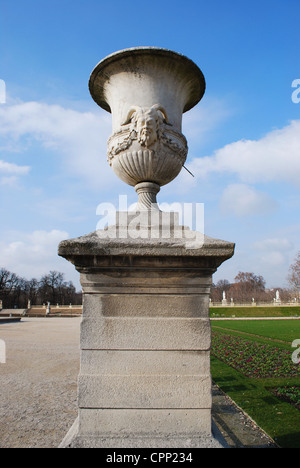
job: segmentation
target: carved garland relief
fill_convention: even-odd
[[[140,147],[154,151],[159,151],[162,147],[167,146],[180,161],[183,166],[186,159],[188,149],[186,139],[183,134],[177,131],[168,121],[167,113],[163,107],[157,104],[149,108],[143,108],[136,106],[130,109],[125,120],[122,125],[122,129],[111,136],[108,141],[108,160],[110,164],[115,156],[124,151],[128,150],[134,142],[138,143]]]

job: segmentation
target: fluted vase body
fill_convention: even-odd
[[[182,122],[182,114],[193,107],[203,96],[205,89],[205,82],[202,72],[191,60],[180,54],[164,49],[145,47],[127,49],[108,56],[97,65],[91,75],[89,85],[92,97],[101,107],[112,113],[112,134],[108,141],[108,150],[107,155],[109,164],[120,179],[132,186],[145,182],[152,182],[160,187],[172,181],[180,172],[186,160],[188,149],[186,138],[181,132]]]

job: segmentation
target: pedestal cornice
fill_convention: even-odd
[[[58,255],[67,259],[80,271],[86,268],[93,270],[108,268],[121,268],[174,269],[206,269],[214,271],[226,260],[232,257],[234,253],[235,244],[227,241],[216,239],[188,230],[188,237],[172,238],[137,239],[129,238],[124,239],[120,238],[103,237],[104,231],[96,231],[84,236],[63,241],[59,244]]]

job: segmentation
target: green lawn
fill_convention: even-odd
[[[266,338],[276,340],[283,341],[290,347],[292,342],[296,339],[300,339],[300,319],[291,319],[287,320],[256,320],[251,321],[245,320],[223,321],[212,321],[212,327],[216,329],[232,330],[244,333],[242,334],[247,334],[259,336],[262,338]]]
[[[291,364],[291,357],[293,350],[291,344],[294,339],[300,339],[300,320],[284,320],[270,321],[212,321],[213,344],[212,348],[211,369],[213,380],[262,428],[283,448],[300,448],[300,411],[293,405],[276,397],[270,390],[280,388],[300,388],[300,364]]]
[[[233,317],[231,316],[239,317],[289,317],[296,316],[300,317],[300,306],[272,306],[238,307],[215,307],[211,306],[210,309],[210,317]]]
[[[300,378],[288,379],[282,378],[272,379],[250,379],[218,359],[212,356],[211,361],[211,366],[212,378],[222,390],[228,394],[237,405],[241,408],[268,434],[283,448],[300,448],[300,410],[274,396],[268,388],[287,386],[300,385]]]

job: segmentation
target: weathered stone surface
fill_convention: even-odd
[[[151,351],[135,350],[81,350],[81,373],[89,375],[121,375],[125,376],[136,375],[151,375],[155,376],[160,375],[178,376],[199,375],[210,375],[210,351],[159,351],[155,350]]]
[[[81,328],[81,349],[130,349],[153,350],[208,350],[211,344],[210,335],[210,323],[208,319],[180,318],[148,318],[126,317],[89,319],[83,317]]]
[[[209,297],[213,271],[227,258],[233,255],[234,244],[205,237],[202,247],[191,249],[186,247],[187,238],[160,239],[106,239],[96,233],[78,239],[66,241],[60,245],[60,253],[74,263],[81,274],[81,282],[83,289],[83,317],[81,327],[81,370],[79,378],[79,429],[72,439],[71,446],[124,447],[174,447],[213,446],[216,442],[211,433],[211,382],[209,356],[210,342]],[[147,428],[147,434],[142,433]]]
[[[63,242],[59,248],[59,253],[72,261],[80,272],[83,291],[83,317],[81,327],[81,370],[79,378],[79,430],[72,440],[71,446],[123,447],[196,446],[213,446],[216,442],[211,434],[211,383],[209,358],[210,342],[209,296],[213,273],[223,261],[233,255],[234,244],[204,237],[204,243],[184,238],[136,239],[106,238],[98,233],[93,233],[88,236]],[[174,217],[173,235],[178,228]],[[149,227],[146,222],[142,229],[149,233]],[[147,434],[142,433],[147,428]]]
[[[165,49],[140,47],[121,51],[107,57],[96,66],[91,75],[89,85],[92,97],[99,105],[112,113],[113,133],[108,142],[108,161],[117,176],[128,184],[134,186],[146,182],[149,186],[144,195],[138,198],[140,205],[150,206],[154,194],[149,185],[162,186],[173,180],[180,172],[186,160],[188,149],[186,140],[181,131],[182,113],[196,104],[203,96],[205,89],[205,79],[200,69],[189,59],[181,55]]]
[[[120,258],[116,265],[104,266],[95,273],[96,268],[88,273],[81,273],[81,284],[87,294],[101,294],[104,296],[111,295],[112,287],[115,294],[120,294],[119,298],[126,300],[134,296],[143,295],[145,302],[145,308],[151,306],[150,296],[159,298],[163,295],[166,297],[176,296],[178,301],[177,309],[185,303],[188,305],[188,301],[197,296],[204,298],[210,289],[210,284],[208,278],[203,278],[203,270],[194,268],[184,268],[184,264],[179,268],[168,265],[167,261],[158,264],[157,259],[150,259],[142,264],[136,266],[119,266]],[[169,309],[169,306],[165,303],[164,308]]]
[[[141,47],[119,52],[108,57],[98,64],[91,75],[89,86],[94,100],[105,109],[112,112],[113,134],[108,142],[108,161],[117,175],[128,184],[135,186],[139,198],[137,212],[117,212],[115,224],[85,236],[64,241],[59,246],[59,255],[72,262],[80,273],[83,292],[83,317],[81,327],[81,369],[79,377],[79,405],[78,420],[62,445],[77,447],[196,447],[218,445],[212,435],[211,422],[211,381],[209,365],[210,333],[209,310],[209,297],[212,275],[222,263],[233,255],[234,244],[211,238],[179,225],[177,213],[168,214],[160,211],[156,202],[156,195],[162,186],[175,178],[183,167],[187,154],[187,142],[181,131],[182,113],[193,107],[204,95],[205,81],[201,70],[191,61],[182,55],[163,49]]]
[[[80,409],[80,430],[83,435],[88,434],[95,434],[118,437],[139,436],[145,435],[149,439],[164,436],[179,437],[191,435],[207,435],[211,434],[211,422],[209,409],[116,409],[112,410],[108,409]]]
[[[184,408],[211,408],[212,401],[211,394],[211,381],[209,376],[189,375],[182,376],[174,375],[138,375],[134,374],[130,375],[85,375],[81,373],[79,380],[79,399],[78,403],[80,408],[150,408],[171,408],[175,409]]]
[[[138,106],[151,106],[160,101],[167,109],[170,122],[177,128],[181,129],[181,114],[195,106],[203,96],[205,89],[205,80],[203,74],[194,62],[181,54],[167,49],[152,47],[136,47],[116,52],[106,57],[97,64],[90,77],[89,87],[92,96],[99,106],[112,113],[113,123],[113,129],[117,130],[124,120],[134,101]],[[108,87],[120,90],[124,97],[120,103],[120,95],[111,96],[105,84],[108,80],[108,75],[113,71]],[[177,99],[180,91],[176,86],[176,82],[180,75],[184,94],[182,99]],[[108,95],[112,97],[112,102],[108,103]],[[146,80],[152,84],[148,87],[145,83]],[[176,93],[177,100],[173,98]],[[150,74],[146,76],[148,69]],[[166,79],[162,83],[162,77]],[[106,73],[102,73],[105,68]],[[120,104],[124,110],[120,109]],[[174,93],[174,84],[176,89]],[[156,93],[160,93],[159,97]]]
[[[232,257],[234,250],[234,243],[232,243],[204,236],[203,243],[199,243],[197,236],[191,240],[184,237],[180,238],[162,238],[158,239],[144,238],[125,238],[105,237],[96,232],[74,239],[65,240],[60,243],[58,254],[80,267],[80,265],[99,267],[103,266],[109,262],[117,262],[119,258],[120,265],[127,266],[129,263],[133,266],[146,265],[149,258],[156,259],[163,264],[166,256],[171,263],[170,268],[174,266],[180,267],[183,263],[182,258],[184,258],[185,263],[197,268],[211,268],[215,271],[218,266],[224,261]]]
[[[178,448],[223,448],[227,445],[214,426],[210,427],[210,410],[125,410],[107,410],[83,409],[71,428],[60,445],[61,448]],[[103,427],[108,428],[107,432],[103,432]],[[147,421],[146,426],[143,421]]]
[[[197,287],[199,294],[188,294],[187,287],[185,289],[185,294],[158,294],[158,288],[156,288],[156,293],[148,294],[128,293],[112,294],[86,293],[84,297],[85,317],[93,318],[106,317],[159,317],[204,318],[208,318],[208,306],[209,302],[208,295],[209,287],[205,285],[203,288]],[[89,290],[98,290],[98,286],[85,286]]]

